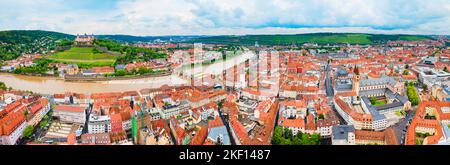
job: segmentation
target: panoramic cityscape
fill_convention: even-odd
[[[450,3],[444,0],[431,2],[392,1],[292,1],[288,0],[260,1],[177,1],[99,1],[12,1],[1,1],[0,24],[0,145],[450,145]]]

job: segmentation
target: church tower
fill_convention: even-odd
[[[356,75],[356,73],[353,77],[353,91],[355,91],[357,96],[359,96],[360,86],[360,75]]]

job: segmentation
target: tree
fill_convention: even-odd
[[[301,136],[295,136],[293,143],[295,145],[303,145],[303,142]]]
[[[48,120],[49,118],[48,114],[47,116],[46,114],[43,118],[44,120]]]
[[[406,64],[405,67],[405,69],[409,69],[409,64]]]
[[[301,138],[302,140],[303,145],[311,145],[311,142],[309,138],[310,138],[309,134],[302,134]]]
[[[281,144],[281,140],[283,135],[282,136],[283,132],[283,128],[280,126],[276,126],[274,130],[273,137],[272,135],[271,143],[275,145],[279,145]]]
[[[426,92],[427,90],[427,85],[425,84],[423,84],[422,87]]]
[[[151,69],[143,67],[142,67],[138,69],[138,73],[141,75],[143,75],[151,72]]]
[[[47,126],[47,125],[49,121],[49,115],[45,115],[39,125],[42,130],[45,126]]]
[[[223,105],[223,101],[219,101],[221,102],[218,102],[218,108],[219,110],[222,109]]]
[[[419,101],[419,97],[414,86],[410,84],[407,88],[407,92],[408,98],[411,103],[413,106],[418,105]]]
[[[284,136],[286,139],[293,140],[294,135],[293,134],[292,130],[288,129],[290,128],[285,127],[284,130]]]
[[[73,42],[71,41],[73,40],[66,39],[62,39],[60,40],[59,40],[55,43],[58,43],[56,45],[60,47],[71,46]]]
[[[27,109],[24,113],[25,116],[28,116],[29,112]]]
[[[103,51],[97,48],[93,48],[95,49],[92,49],[92,53],[96,54],[105,53]]]
[[[314,133],[311,137],[311,141],[313,145],[318,145],[320,141],[320,137],[321,139],[320,134],[315,133],[315,135]]]
[[[377,98],[376,97],[372,97],[371,96],[370,101],[372,105],[376,104]]]
[[[288,139],[283,138],[282,140],[281,138],[281,142],[280,145],[292,145],[292,142]]]
[[[318,119],[320,120],[321,119],[325,119],[325,118],[324,114],[319,114]]]
[[[57,70],[54,70],[53,74],[54,72],[54,75],[59,75],[61,73]]]
[[[31,125],[29,126],[27,126],[24,131],[23,133],[23,137],[28,138],[30,138],[32,136],[34,129],[35,128]]]
[[[41,121],[39,125],[42,130],[48,123],[48,120],[44,120],[42,121]]]
[[[0,82],[0,90],[7,90],[7,87],[5,83],[4,82]]]
[[[294,145],[304,145],[304,143],[302,139],[303,135],[303,133],[302,132],[298,132],[296,136],[294,138],[294,143],[293,141]]]
[[[311,135],[306,133],[299,132],[295,135],[293,135],[293,133],[291,129],[280,127],[282,126],[276,126],[274,130],[273,137],[272,135],[271,143],[275,145],[315,145],[319,144],[320,140],[320,134],[315,134]]]
[[[449,72],[448,68],[446,67],[444,67],[443,71],[448,72]]]
[[[408,70],[404,70],[403,75],[409,75],[409,71]]]
[[[115,72],[115,76],[125,76],[127,74],[126,70],[116,70]]]

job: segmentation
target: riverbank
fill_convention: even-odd
[[[156,77],[149,77],[144,75],[141,77],[133,77],[131,80],[129,77],[122,79],[105,79],[102,81],[97,80],[83,81],[67,81],[60,77],[45,77],[20,75],[9,73],[0,73],[0,80],[6,84],[7,86],[17,90],[28,91],[33,91],[34,93],[47,94],[57,94],[69,92],[87,94],[96,93],[115,92],[138,91],[144,89],[159,88],[164,85],[173,86],[190,85],[189,81],[178,76],[181,73],[185,73],[182,75],[190,75],[192,74],[200,76],[204,74],[208,74],[217,75],[223,73],[223,71],[255,57],[255,54],[246,50],[243,54],[202,67],[194,68],[178,68],[173,70],[173,73]]]
[[[0,74],[16,75],[21,76],[36,77],[43,77],[52,78],[59,79],[63,80],[65,78],[61,77],[48,74],[41,74],[25,73],[20,73],[20,74],[9,72],[4,71],[0,71]]]
[[[139,75],[127,76],[114,77],[96,76],[95,77],[89,76],[70,76],[68,75],[64,77],[65,82],[66,81],[75,82],[94,82],[105,81],[124,80],[132,80],[146,78],[154,78],[159,77],[170,76],[172,73],[172,71],[167,71],[169,72],[150,74]]]
[[[56,94],[69,92],[89,94],[92,93],[118,92],[135,91],[148,88],[158,88],[164,85],[175,86],[187,84],[187,81],[177,76],[173,75],[158,77],[148,77],[136,79],[128,80],[95,81],[87,82],[70,81],[66,81],[62,78],[50,77],[43,77],[20,75],[8,73],[0,73],[0,80],[5,83],[7,87],[10,87],[17,90],[26,91],[31,91],[35,93],[44,94]]]
[[[238,65],[244,62],[249,59],[255,58],[256,56],[257,55],[253,52],[249,51],[244,51],[243,53],[237,56],[235,56],[231,58],[227,58],[226,60],[222,60],[208,65],[201,65],[190,67],[185,68],[181,67],[176,70],[180,73],[180,70],[188,76],[195,75],[209,74],[214,75],[218,75],[223,73],[223,71],[233,67],[233,66]]]
[[[96,76],[79,76],[67,75],[63,77],[56,76],[52,75],[40,74],[19,74],[8,72],[1,71],[0,74],[5,74],[22,76],[35,77],[40,77],[53,78],[59,80],[63,80],[73,82],[95,82],[104,81],[125,80],[132,80],[153,77],[162,77],[171,75],[174,71],[169,71],[161,73],[154,73],[142,75],[122,76],[118,77],[114,77]]]

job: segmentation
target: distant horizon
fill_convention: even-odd
[[[75,36],[78,35],[83,35],[106,36],[122,36],[143,37],[183,37],[204,36],[249,36],[256,35],[254,36],[261,35],[293,35],[314,34],[358,34],[379,35],[401,35],[422,36],[450,36],[450,34],[416,34],[394,33],[379,33],[359,32],[330,32],[326,31],[320,32],[316,32],[294,33],[271,33],[249,34],[219,34],[215,35],[213,34],[209,35],[205,34],[196,34],[174,35],[136,35],[128,34],[114,33],[116,34],[110,33],[106,34],[106,33],[101,34],[103,33],[98,34],[94,33],[78,33],[76,34],[58,31],[47,30],[39,29],[16,29],[12,30],[0,30],[0,32],[13,31],[42,31],[53,32],[71,35]]]
[[[397,34],[418,35],[450,35],[450,3],[446,0],[430,0],[426,1],[418,0],[347,0],[343,1],[335,0],[316,0],[312,1],[284,0],[216,0],[212,1],[198,0],[108,0],[18,0],[1,0],[0,5],[0,30],[27,29],[43,29],[71,34],[77,34],[89,33],[106,35],[111,34],[120,34],[136,36],[182,36],[203,35],[208,36],[227,35],[298,34],[324,32],[337,33]]]

